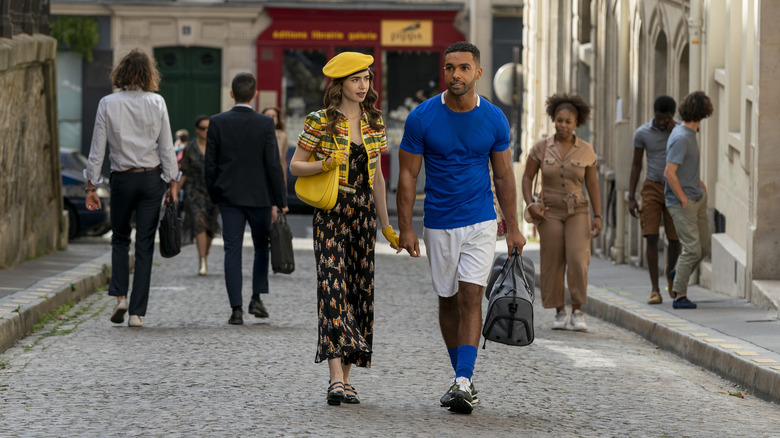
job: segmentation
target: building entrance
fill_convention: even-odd
[[[221,109],[221,50],[217,49],[201,47],[160,47],[154,49],[154,54],[162,79],[159,92],[165,99],[170,117],[172,133],[181,128],[189,130],[191,140],[195,135],[193,121],[200,114],[211,115],[219,113]]]

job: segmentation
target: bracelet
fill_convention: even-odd
[[[95,192],[96,192],[96,188],[94,187],[90,189],[91,188],[85,187],[85,189],[84,189],[86,193]]]
[[[597,218],[601,218],[601,215],[594,215],[594,219]]]

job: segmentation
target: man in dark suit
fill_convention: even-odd
[[[268,317],[268,313],[260,298],[261,294],[268,293],[269,233],[270,224],[276,217],[278,209],[287,212],[284,177],[280,162],[273,118],[256,113],[250,104],[257,95],[256,80],[251,73],[239,73],[232,81],[231,95],[236,105],[230,110],[211,117],[208,131],[205,159],[205,179],[212,200],[219,205],[223,226],[225,283],[232,311],[229,324],[243,324],[242,295],[242,249],[245,226],[249,223],[255,250],[253,272],[252,297],[247,311],[259,318]]]

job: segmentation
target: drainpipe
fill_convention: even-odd
[[[623,116],[629,114],[630,92],[629,80],[630,76],[630,18],[627,1],[619,2],[620,9],[616,12],[619,20],[618,31],[619,44],[618,49],[618,97],[621,103],[616,109],[616,118],[614,122],[614,139],[617,144],[623,145],[630,144],[629,121]],[[616,193],[615,200],[616,205],[612,206],[615,210],[615,238],[611,254],[612,260],[619,265],[625,263],[626,227],[628,218],[626,201],[629,179],[626,170],[630,169],[633,151],[629,151],[629,148],[619,147],[615,165],[622,171],[614,172],[615,176],[614,180]],[[612,214],[602,207],[603,222]],[[602,205],[607,206],[610,193],[607,192]]]
[[[477,9],[476,0],[469,0],[469,33],[468,37],[469,41],[473,44],[479,44],[476,40],[477,19],[476,15],[477,13]]]
[[[701,59],[701,39],[703,23],[702,14],[702,4],[704,0],[690,0],[690,14],[688,19],[689,37],[689,92],[701,90],[701,76],[702,72]]]

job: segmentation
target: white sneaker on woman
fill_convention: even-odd
[[[572,330],[579,331],[587,331],[588,329],[587,325],[585,322],[584,315],[582,311],[578,309],[572,312],[572,314],[570,322]]]
[[[552,324],[552,330],[565,330],[567,323],[567,316],[565,310],[562,310],[557,312],[555,320]]]

